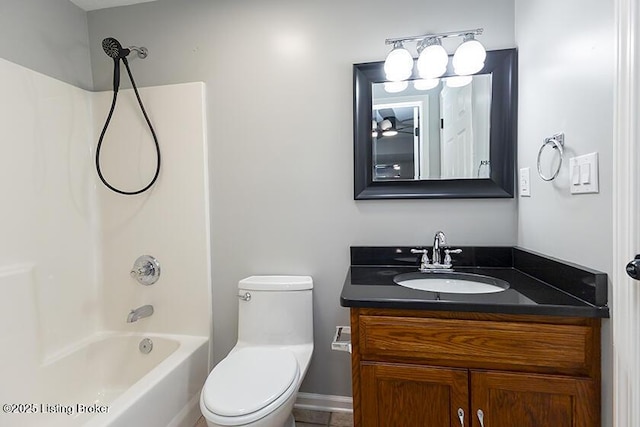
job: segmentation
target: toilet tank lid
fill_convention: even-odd
[[[281,275],[259,275],[248,277],[239,281],[238,288],[242,289],[251,290],[276,291],[288,291],[307,290],[313,288],[313,279],[309,276]]]

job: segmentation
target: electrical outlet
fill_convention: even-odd
[[[521,197],[531,197],[530,186],[530,170],[527,166],[527,168],[521,168],[519,176],[519,187],[520,191],[519,193]]]

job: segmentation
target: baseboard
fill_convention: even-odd
[[[351,397],[345,396],[325,395],[299,392],[294,406],[295,408],[319,411],[328,412],[334,412],[353,413],[353,402]]]

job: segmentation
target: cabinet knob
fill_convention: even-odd
[[[479,420],[481,427],[484,427],[484,414],[482,410],[480,409],[478,409],[477,412],[477,416]]]
[[[464,427],[464,411],[462,408],[458,408],[457,413],[457,414],[459,418],[461,427]]]

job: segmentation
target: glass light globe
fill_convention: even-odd
[[[473,35],[466,35],[464,41],[455,51],[452,62],[456,74],[463,75],[473,74],[481,70],[484,66],[484,62],[486,58],[486,51],[483,45],[478,41],[473,38]]]
[[[424,48],[420,54],[417,63],[419,75],[424,79],[431,79],[439,77],[445,73],[448,62],[448,55],[444,48],[439,44],[433,44]]]
[[[413,67],[413,58],[409,52],[403,47],[402,43],[396,43],[393,50],[387,55],[384,65],[384,69],[387,79],[391,81],[400,81],[408,79],[411,76]]]
[[[416,80],[413,82],[415,90],[419,90],[423,91],[432,89],[438,86],[440,80],[436,78],[434,79],[422,79]]]

